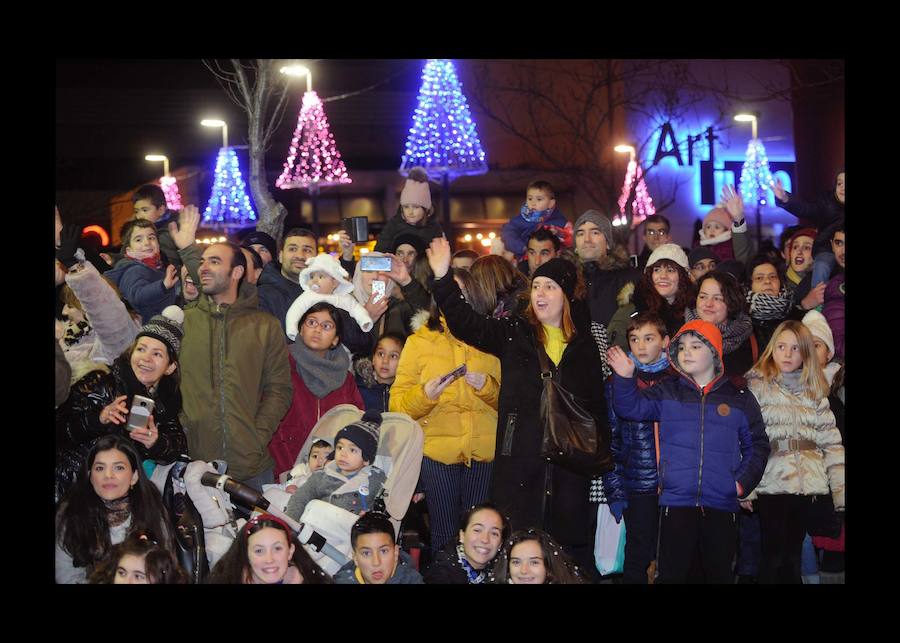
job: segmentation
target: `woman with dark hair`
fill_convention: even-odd
[[[431,310],[418,313],[413,320],[415,331],[408,339],[401,354],[394,383],[391,389],[390,410],[406,414],[421,424],[425,437],[421,477],[429,512],[432,548],[437,551],[452,539],[462,510],[487,499],[496,442],[497,408],[500,385],[500,364],[498,359],[460,341],[449,330],[434,301]],[[473,277],[463,269],[453,269],[453,276],[465,296],[471,292]],[[467,367],[466,373],[444,378],[462,365]]]
[[[292,531],[284,521],[270,514],[262,514],[250,519],[240,531],[229,550],[216,564],[207,580],[207,584],[332,584],[332,578],[316,564],[295,537]]]
[[[465,300],[449,269],[451,255],[446,239],[434,239],[427,254],[435,276],[434,297],[445,317],[448,328],[453,336],[480,350],[498,356],[501,367],[497,440],[490,496],[518,529],[536,526],[551,534],[582,568],[592,567],[594,531],[597,512],[590,503],[591,477],[556,464],[541,454],[545,428],[540,408],[543,388],[542,360],[560,384],[592,415],[598,428],[599,460],[606,459],[612,469],[612,458],[608,448],[610,439],[605,395],[601,384],[605,379],[606,362],[593,335],[593,327],[583,300],[584,287],[575,265],[564,259],[555,258],[539,266],[532,277],[529,303],[524,313],[497,320],[476,312]]]
[[[738,388],[745,386],[745,376],[758,358],[760,351],[751,320],[745,309],[746,305],[744,294],[736,278],[730,274],[716,270],[703,276],[697,284],[697,292],[696,307],[686,309],[685,322],[701,319],[716,325],[722,335],[725,373]]]
[[[611,319],[608,330],[611,343],[628,351],[627,327],[632,317],[638,314],[648,312],[656,314],[664,320],[669,337],[674,336],[683,324],[685,311],[694,301],[694,287],[689,274],[689,261],[683,250],[675,244],[664,244],[652,252],[636,290],[631,283],[626,284],[620,292],[618,298],[620,307]]]
[[[500,584],[582,584],[586,582],[579,569],[570,561],[561,548],[548,534],[536,529],[530,529],[526,531],[516,531],[504,545],[495,565],[495,583]]]
[[[56,582],[62,584],[84,584],[97,563],[101,561],[113,545],[121,543],[131,531],[142,530],[168,550],[174,550],[169,523],[169,516],[157,489],[144,474],[140,458],[132,440],[118,435],[105,435],[98,439],[90,450],[72,487],[59,506],[56,517]]]
[[[307,437],[320,417],[334,406],[347,403],[364,410],[365,406],[350,369],[350,357],[341,343],[342,329],[341,317],[334,306],[326,302],[319,302],[312,305],[299,317],[297,341],[288,345],[293,391],[292,404],[269,443],[268,449],[275,461],[274,473],[276,478],[282,473],[291,469]]]
[[[106,557],[96,567],[89,580],[90,584],[188,584],[188,575],[180,566],[172,552],[160,546],[146,533],[137,531],[131,533],[124,542],[112,547]]]
[[[100,364],[73,385],[68,400],[56,411],[56,431],[57,455],[55,497],[57,504],[72,485],[94,441],[102,435],[116,434],[133,442],[149,476],[156,464],[168,464],[187,451],[187,440],[179,419],[182,403],[178,379],[178,357],[182,336],[183,311],[171,305],[142,327],[131,347],[108,368]],[[135,395],[153,399],[154,406],[146,427],[128,431],[126,424]]]
[[[480,584],[493,582],[493,567],[501,546],[509,535],[510,527],[507,519],[493,503],[483,502],[467,510],[460,518],[459,525],[458,538],[447,543],[435,556],[434,560],[423,576],[425,584]]]
[[[774,263],[765,255],[756,255],[747,266],[747,285],[746,300],[758,346],[766,347],[775,329],[791,312],[793,296],[793,291],[785,287],[786,281],[780,265]]]

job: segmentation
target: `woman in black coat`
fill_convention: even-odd
[[[68,400],[57,409],[56,420],[57,461],[56,468],[55,501],[59,502],[71,486],[93,444],[104,435],[117,434],[132,441],[142,460],[150,460],[162,464],[171,464],[179,455],[187,453],[186,436],[178,418],[182,403],[177,376],[178,354],[182,333],[183,311],[171,305],[160,315],[154,317],[141,330],[131,348],[116,360],[108,370],[102,366],[84,376],[72,386]],[[154,408],[146,428],[128,432],[125,426],[135,394],[154,399]]]
[[[594,416],[600,431],[599,441],[608,457],[609,429],[606,419],[607,408],[603,387],[603,363],[597,344],[592,336],[589,315],[579,296],[584,292],[574,264],[563,259],[553,259],[538,268],[532,278],[530,304],[524,312],[501,320],[477,314],[466,302],[450,272],[450,249],[446,239],[434,239],[428,252],[429,261],[435,276],[434,295],[454,336],[479,349],[497,356],[501,363],[501,385],[498,415],[498,434],[490,497],[509,518],[513,529],[539,528],[551,534],[581,566],[591,568],[596,510],[589,502],[590,478],[552,463],[541,455],[544,427],[541,421],[540,404],[543,389],[538,350],[545,350],[562,386],[576,397]]]

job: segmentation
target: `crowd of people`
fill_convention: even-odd
[[[728,185],[687,249],[673,242],[668,218],[653,214],[642,223],[643,251],[633,256],[607,216],[593,208],[571,219],[558,210],[553,186],[542,180],[527,185],[523,207],[503,228],[487,256],[452,248],[435,216],[426,172],[418,168],[406,179],[397,208],[364,261],[355,259],[353,239],[342,231],[338,256],[319,252],[317,239],[308,229],[290,228],[277,239],[257,229],[232,241],[198,245],[199,211],[193,205],[171,213],[159,186],[145,185],[134,194],[134,217],[123,225],[119,251],[91,246],[56,210],[56,579],[57,583],[378,584],[791,583],[842,582],[844,545],[844,171],[821,199],[807,203],[775,185],[776,202],[799,219],[779,240],[756,247],[749,235],[740,194]],[[234,540],[202,579],[187,573],[178,557],[172,511],[158,474],[177,461],[223,462],[230,476],[252,490],[284,493],[284,511],[234,513]],[[395,413],[413,419],[424,435],[420,466],[406,515],[392,515],[378,502],[389,479],[378,453],[385,422]],[[292,527],[316,501],[349,512],[350,559],[333,574],[322,569]],[[363,414],[324,440],[314,432],[324,414],[350,404]],[[424,548],[412,555],[400,523],[422,525]],[[625,541],[614,566],[597,564],[609,537]],[[561,435],[577,429],[589,437],[565,442]]]

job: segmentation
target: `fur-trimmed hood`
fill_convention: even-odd
[[[420,309],[410,318],[410,327],[412,332],[416,332],[422,327],[426,325],[431,318],[430,311],[424,309]]]
[[[589,262],[583,261],[579,256],[579,260],[583,266],[589,263],[593,263],[597,264],[598,269],[602,271],[607,271],[630,267],[629,257],[627,251],[624,246],[617,245],[606,255],[595,261]]]
[[[355,361],[353,365],[353,369],[355,373],[367,387],[375,387],[378,383],[375,374],[373,362],[370,357],[364,357]]]
[[[617,295],[616,300],[619,307],[626,305],[632,302],[635,291],[635,285],[631,282],[627,282]]]

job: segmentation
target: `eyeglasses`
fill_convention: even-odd
[[[667,230],[655,230],[649,229],[645,230],[645,234],[651,236],[651,237],[656,236],[667,236],[670,232]]]
[[[330,332],[335,329],[335,325],[333,322],[327,321],[321,323],[314,318],[310,317],[305,321],[305,325],[309,328],[316,328],[320,326],[326,332]]]

